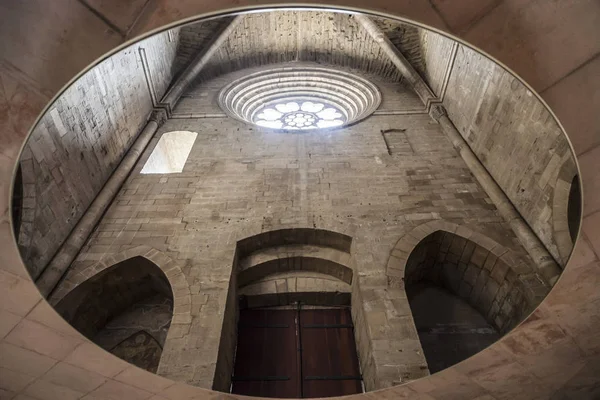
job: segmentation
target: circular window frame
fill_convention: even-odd
[[[225,114],[237,120],[262,130],[289,133],[319,132],[345,128],[361,121],[373,114],[380,106],[382,98],[379,88],[369,80],[356,74],[330,67],[310,66],[302,65],[271,68],[250,74],[234,81],[222,88],[218,97],[218,104]],[[263,110],[294,101],[299,105],[306,102],[320,103],[324,105],[324,109],[328,107],[343,115],[339,118],[343,120],[341,124],[329,127],[293,128],[284,127],[280,128],[264,126],[257,123],[256,118]],[[282,120],[287,114],[282,112],[282,115],[274,120]],[[321,117],[320,121],[327,120]]]

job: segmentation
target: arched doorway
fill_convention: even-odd
[[[224,324],[222,344],[229,331],[230,344],[235,342],[231,362],[231,393],[265,397],[299,398],[329,397],[363,392],[362,380],[354,334],[352,298],[353,270],[349,267],[351,238],[338,233],[313,229],[292,229],[267,232],[238,242],[235,265],[230,287],[229,306],[235,309],[236,320]]]
[[[488,237],[465,227],[445,221],[434,221],[416,227],[398,241],[388,263],[388,283],[391,288],[398,288],[406,292],[412,315],[429,369],[432,373],[444,369],[465,359],[489,346],[514,327],[537,306],[537,299],[543,297],[548,290],[524,257],[514,253]]]
[[[57,303],[55,308],[70,324],[101,347],[126,361],[151,372],[157,372],[162,352],[173,314],[173,295],[169,281],[161,269],[145,257],[135,256],[105,269],[78,285]]]
[[[581,208],[582,203],[581,192],[579,182],[579,176],[575,175],[572,179],[571,184],[569,191],[567,210],[568,229],[571,240],[574,244],[576,241],[580,223],[582,209]]]

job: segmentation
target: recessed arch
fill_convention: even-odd
[[[78,285],[56,304],[55,308],[73,327],[106,350],[139,367],[155,373],[158,368],[162,350],[172,318],[173,302],[173,291],[165,274],[158,266],[142,256],[134,256],[104,269]]]
[[[242,239],[237,243],[229,287],[213,389],[229,391],[236,358],[238,338],[242,334],[237,322],[240,318],[247,323],[248,313],[275,312],[300,312],[300,307],[319,308],[319,312],[338,308],[354,321],[362,311],[362,304],[358,300],[356,305],[351,301],[352,293],[357,290],[350,250],[352,245],[352,237],[330,230],[310,228],[292,228],[264,232]],[[369,358],[367,354],[360,354],[365,363]],[[364,319],[364,314],[358,317]]]
[[[191,322],[191,294],[188,282],[180,267],[168,256],[162,252],[148,246],[142,245],[104,259],[86,268],[70,281],[70,285],[61,287],[48,300],[64,318],[83,334],[106,350],[118,355],[128,354],[132,357],[126,361],[134,362],[141,357],[142,361],[148,357],[143,354],[150,354],[160,348],[160,363],[151,364],[152,368],[146,368],[161,375],[167,374],[173,360],[181,350],[172,345],[172,338],[190,330]],[[117,342],[109,336],[97,331],[113,317],[127,318],[122,311],[130,311],[126,306],[140,305],[140,300],[148,299],[154,293],[161,294],[171,302],[168,321],[164,316],[165,312],[164,301],[161,305],[159,299],[150,299],[150,305],[161,306],[163,324],[168,323],[169,328],[166,336],[140,330],[124,336]],[[102,300],[102,312],[98,314],[98,320],[90,324],[85,319],[86,300],[107,285],[113,280],[113,292],[124,292],[129,293],[120,303],[112,300],[109,292],[106,300]],[[128,345],[143,340],[149,351],[133,353]],[[149,364],[137,366],[145,368]]]
[[[573,249],[579,227],[579,223],[581,218],[581,193],[576,165],[569,156],[562,164],[559,170],[552,201],[552,225],[554,237],[560,258],[560,264],[564,267]]]
[[[428,279],[443,286],[448,290],[468,302],[476,309],[500,332],[505,333],[511,329],[531,312],[537,306],[540,299],[548,293],[549,289],[537,275],[526,260],[487,236],[466,227],[442,220],[436,220],[418,226],[403,236],[396,244],[389,258],[386,272],[389,287],[404,288],[407,282]]]
[[[449,367],[481,351],[495,342],[530,314],[549,290],[525,261],[511,251],[483,234],[447,221],[433,221],[414,228],[398,241],[388,263],[388,283],[390,287],[405,291],[413,319],[429,370],[433,373]]]

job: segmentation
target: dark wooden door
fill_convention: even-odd
[[[232,393],[252,396],[290,398],[308,398],[338,396],[363,392],[350,312],[348,309],[290,310],[245,310],[240,312],[237,349],[232,388]]]
[[[238,341],[233,379],[232,393],[253,396],[287,398],[298,398],[300,383],[298,369],[299,361],[298,356],[296,328],[296,322],[297,312],[293,310],[259,310],[251,309],[241,311],[238,326]]]
[[[353,394],[362,392],[361,379],[351,317],[349,309],[329,309],[325,310],[301,310],[300,315],[300,320],[302,351],[302,371],[303,397],[307,398],[339,396]]]

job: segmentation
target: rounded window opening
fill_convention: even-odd
[[[274,69],[249,75],[235,81],[220,92],[219,101],[221,108],[227,113],[237,119],[265,128],[286,131],[302,131],[340,127],[358,122],[372,114],[378,107],[381,101],[381,94],[377,86],[361,76],[331,67],[332,68],[298,66]]]
[[[274,129],[295,130],[299,130],[323,128],[329,128],[343,125],[345,121],[344,115],[335,107],[330,105],[326,105],[318,100],[309,101],[307,100],[294,101],[290,99],[283,99],[272,105],[262,108],[253,121],[257,125]]]

